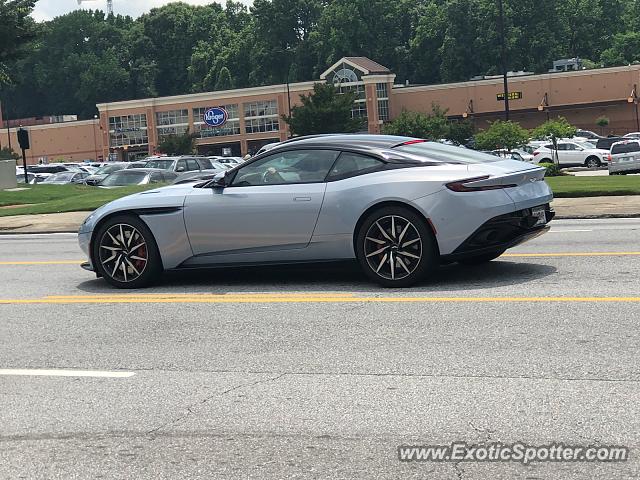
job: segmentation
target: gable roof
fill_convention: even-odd
[[[365,74],[381,74],[390,73],[390,70],[386,67],[366,57],[344,57],[344,59],[356,65],[365,70]]]
[[[366,57],[343,57],[326,70],[320,77],[320,79],[326,79],[326,77],[343,63],[345,63],[361,71],[364,75],[385,74],[390,74],[391,72],[388,68]]]

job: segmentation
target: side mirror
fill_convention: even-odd
[[[224,188],[229,185],[228,184],[228,180],[226,171],[222,172],[214,177],[208,185],[212,188]]]

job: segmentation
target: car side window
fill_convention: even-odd
[[[560,143],[558,145],[558,150],[561,151],[565,151],[569,149],[568,146],[568,144]]]
[[[325,150],[292,150],[272,154],[242,167],[238,170],[231,185],[239,187],[246,186],[274,185],[324,182],[339,153],[335,151]]]
[[[565,144],[566,146],[566,150],[569,150],[573,151],[578,150],[578,149],[577,145],[573,144]]]
[[[190,171],[199,171],[200,169],[199,163],[194,159],[187,159],[187,164],[189,172]]]
[[[343,152],[333,167],[327,179],[328,181],[341,179],[373,172],[381,168],[385,165],[382,161],[368,156],[347,152]]]
[[[160,183],[163,179],[163,177],[161,173],[159,172],[152,172],[150,178],[149,183]]]
[[[176,165],[176,172],[182,172],[187,171],[187,167],[186,160],[183,159],[178,161]]]

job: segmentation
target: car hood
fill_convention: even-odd
[[[133,194],[115,200],[100,207],[87,217],[80,229],[80,233],[93,231],[97,223],[106,216],[114,213],[126,211],[139,211],[168,208],[173,209],[183,207],[185,198],[193,189],[193,184],[165,186],[163,187]]]

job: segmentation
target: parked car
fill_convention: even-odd
[[[85,179],[85,184],[90,185],[97,185],[109,175],[115,172],[125,169],[128,163],[120,162],[116,163],[110,163],[100,168],[94,173],[86,178]]]
[[[623,138],[630,139],[640,139],[640,132],[632,132],[624,135]]]
[[[78,172],[71,171],[67,172],[63,172],[52,174],[48,177],[41,183],[45,184],[80,184],[84,183],[85,178],[90,175],[86,172]]]
[[[612,145],[615,143],[622,141],[627,140],[626,138],[622,137],[605,137],[607,138],[602,138],[597,140],[596,147],[598,149],[610,151]]]
[[[178,157],[168,157],[152,158],[147,161],[145,168],[155,168],[177,173],[177,174],[190,171],[200,171],[208,168],[211,165],[205,157],[187,156],[182,156]]]
[[[492,153],[503,158],[511,158],[515,160],[522,161],[532,162],[534,158],[532,154],[522,149],[514,149],[510,151],[506,149],[499,149],[492,151]]]
[[[578,129],[576,133],[576,137],[581,137],[583,138],[596,140],[602,138],[604,138],[600,135],[599,135],[592,131],[580,129]]]
[[[145,168],[147,163],[147,161],[145,160],[143,161],[139,161],[129,162],[126,166],[125,168],[127,169],[138,168]]]
[[[636,140],[627,140],[613,144],[611,150],[609,157],[609,165],[608,169],[610,175],[624,175],[630,173],[640,173],[640,139]]]
[[[157,183],[171,183],[178,176],[174,172],[158,169],[142,168],[140,169],[122,169],[109,175],[100,182],[98,186],[109,188],[134,185],[143,185]]]
[[[607,164],[609,152],[607,150],[594,148],[591,144],[568,141],[557,141],[558,164],[560,167],[579,166],[585,166],[591,168],[595,168]],[[534,151],[534,163],[554,163],[555,154],[553,144],[549,143]]]
[[[157,280],[163,270],[243,264],[286,263],[356,259],[367,276],[386,287],[406,287],[435,274],[440,264],[455,262],[477,264],[491,261],[512,247],[546,232],[554,214],[548,205],[554,196],[544,179],[545,169],[535,165],[500,158],[466,149],[408,137],[377,135],[333,135],[296,138],[229,171],[221,172],[204,185],[189,183],[161,188],[147,194],[137,194],[115,200],[90,215],[79,230],[79,243],[89,260],[82,265],[118,288],[139,288]]]
[[[177,178],[171,183],[175,185],[179,184],[188,183],[212,179],[216,175],[227,170],[226,166],[221,166],[223,167],[213,169],[209,169],[195,172],[186,172],[179,175],[178,174]]]

